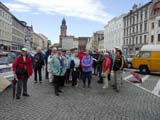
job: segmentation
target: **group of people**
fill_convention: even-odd
[[[36,84],[37,82],[37,72],[39,76],[39,82],[42,83],[42,69],[44,65],[46,68],[46,79],[48,79],[50,83],[54,83],[55,92],[55,96],[59,96],[62,91],[62,88],[65,87],[65,84],[69,84],[71,82],[72,86],[78,87],[78,80],[82,80],[83,86],[84,88],[89,87],[87,88],[91,88],[92,74],[93,71],[95,75],[97,72],[100,79],[96,82],[104,84],[103,85],[103,89],[108,88],[108,83],[111,79],[111,70],[115,71],[114,72],[114,82],[113,87],[117,90],[115,91],[119,92],[122,82],[122,75],[125,62],[124,61],[124,57],[122,56],[122,52],[119,48],[115,48],[116,51],[115,51],[113,55],[110,51],[104,53],[101,51],[97,51],[91,52],[90,50],[82,51],[84,50],[79,51],[77,50],[67,51],[62,49],[58,49],[50,47],[48,51],[47,51],[45,55],[42,53],[41,48],[37,47],[37,52],[32,59],[27,54],[27,49],[25,48],[24,47],[21,51],[21,55],[16,58],[13,63],[13,70],[14,76],[17,81],[17,91],[16,98],[20,100],[22,89],[23,86],[23,96],[30,96],[27,92],[27,81],[30,76],[32,76],[32,72],[34,71],[34,79]]]

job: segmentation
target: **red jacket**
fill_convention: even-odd
[[[85,55],[84,52],[81,51],[79,54],[80,64],[82,60]]]
[[[13,68],[13,72],[16,73],[17,68],[26,68],[28,76],[29,78],[31,76],[33,72],[32,65],[32,61],[30,57],[28,56],[27,55],[26,60],[25,62],[22,56],[18,56],[14,61],[12,67]],[[24,75],[20,75],[22,76],[16,76],[23,79],[24,77]]]
[[[102,64],[102,71],[105,72],[108,70],[108,74],[110,74],[110,69],[111,61],[108,56],[107,59],[106,57]]]

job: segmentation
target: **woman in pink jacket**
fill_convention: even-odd
[[[104,85],[103,88],[106,89],[104,88],[108,88],[108,73],[109,75],[111,71],[110,70],[111,60],[110,62],[109,54],[107,53],[105,53],[104,57],[105,57],[103,62],[102,65],[102,72],[104,79],[104,83],[103,81]]]

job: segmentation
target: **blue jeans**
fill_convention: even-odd
[[[86,83],[86,79],[88,79],[88,87],[90,87],[91,82],[91,78],[92,72],[83,72],[83,84],[85,87]]]

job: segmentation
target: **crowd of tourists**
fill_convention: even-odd
[[[24,91],[22,95],[27,97],[30,96],[27,91],[27,83],[28,79],[32,76],[32,72],[34,72],[34,80],[35,84],[40,83],[42,83],[42,69],[46,68],[45,69],[45,77],[51,84],[53,83],[55,91],[55,96],[59,96],[62,91],[66,92],[62,90],[65,85],[70,83],[73,87],[77,87],[81,85],[79,81],[82,81],[82,87],[85,88],[90,88],[92,87],[91,82],[92,84],[92,75],[96,75],[99,79],[96,81],[100,84],[103,84],[103,89],[109,88],[108,87],[108,81],[111,81],[111,72],[113,69],[114,76],[112,79],[114,84],[111,86],[118,92],[119,92],[122,84],[122,75],[125,64],[125,61],[121,50],[117,47],[115,47],[115,51],[106,51],[105,53],[102,51],[94,50],[96,51],[85,50],[87,51],[81,50],[82,51],[74,50],[69,50],[67,51],[63,49],[58,49],[51,47],[48,50],[45,54],[43,53],[42,52],[40,47],[38,47],[36,53],[33,58],[30,58],[27,54],[27,50],[28,49],[24,48],[21,50],[21,55],[16,58],[13,63],[13,68],[14,76],[17,81],[17,88],[16,99],[20,99],[22,91]],[[38,78],[37,76],[38,73]]]

